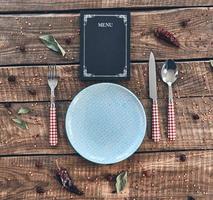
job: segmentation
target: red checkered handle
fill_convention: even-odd
[[[57,126],[56,111],[56,107],[53,105],[51,105],[50,110],[50,122],[49,137],[49,142],[51,146],[56,146],[58,142],[57,130]]]
[[[176,136],[176,129],[175,118],[174,105],[173,100],[170,99],[168,105],[168,136],[169,140],[175,140]]]
[[[152,111],[152,140],[153,138],[154,142],[158,142],[160,139],[160,131],[159,120],[158,105],[157,100],[153,100]]]

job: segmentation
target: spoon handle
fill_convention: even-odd
[[[157,100],[153,100],[152,111],[152,140],[153,138],[154,142],[158,142],[160,139],[160,133],[159,118],[158,105]]]
[[[175,116],[174,107],[174,103],[172,98],[169,98],[168,107],[168,136],[169,140],[173,140],[174,141],[176,137],[176,131]]]

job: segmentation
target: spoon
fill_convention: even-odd
[[[175,62],[172,60],[167,60],[162,67],[161,74],[162,79],[166,84],[167,82],[169,92],[168,103],[168,136],[169,140],[175,140],[176,136],[176,130],[175,117],[174,106],[172,89],[172,85],[177,79],[178,73],[178,69]]]

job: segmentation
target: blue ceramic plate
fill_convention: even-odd
[[[84,89],[75,96],[69,107],[67,112],[65,125],[68,138],[71,144],[78,153],[86,159],[96,163],[105,164],[110,164],[118,162],[125,159],[134,153],[139,147],[144,137],[146,129],[146,118],[144,108],[136,96],[129,90],[117,84],[107,83],[98,83],[100,84],[95,84]]]

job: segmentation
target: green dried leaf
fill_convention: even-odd
[[[26,114],[30,112],[31,110],[29,108],[25,107],[21,107],[20,109],[19,107],[18,114]]]
[[[126,171],[122,171],[124,172],[119,173],[116,178],[116,185],[115,183],[116,191],[117,193],[121,192],[125,187],[127,184],[127,172]]]
[[[12,118],[12,121],[16,123],[15,124],[19,127],[23,129],[28,129],[28,126],[26,122],[18,118]]]
[[[41,35],[43,36],[39,36],[39,37],[44,44],[50,49],[61,54],[62,54],[63,57],[66,53],[65,51],[57,41],[52,35]]]
[[[213,69],[213,60],[210,60],[210,64]]]

